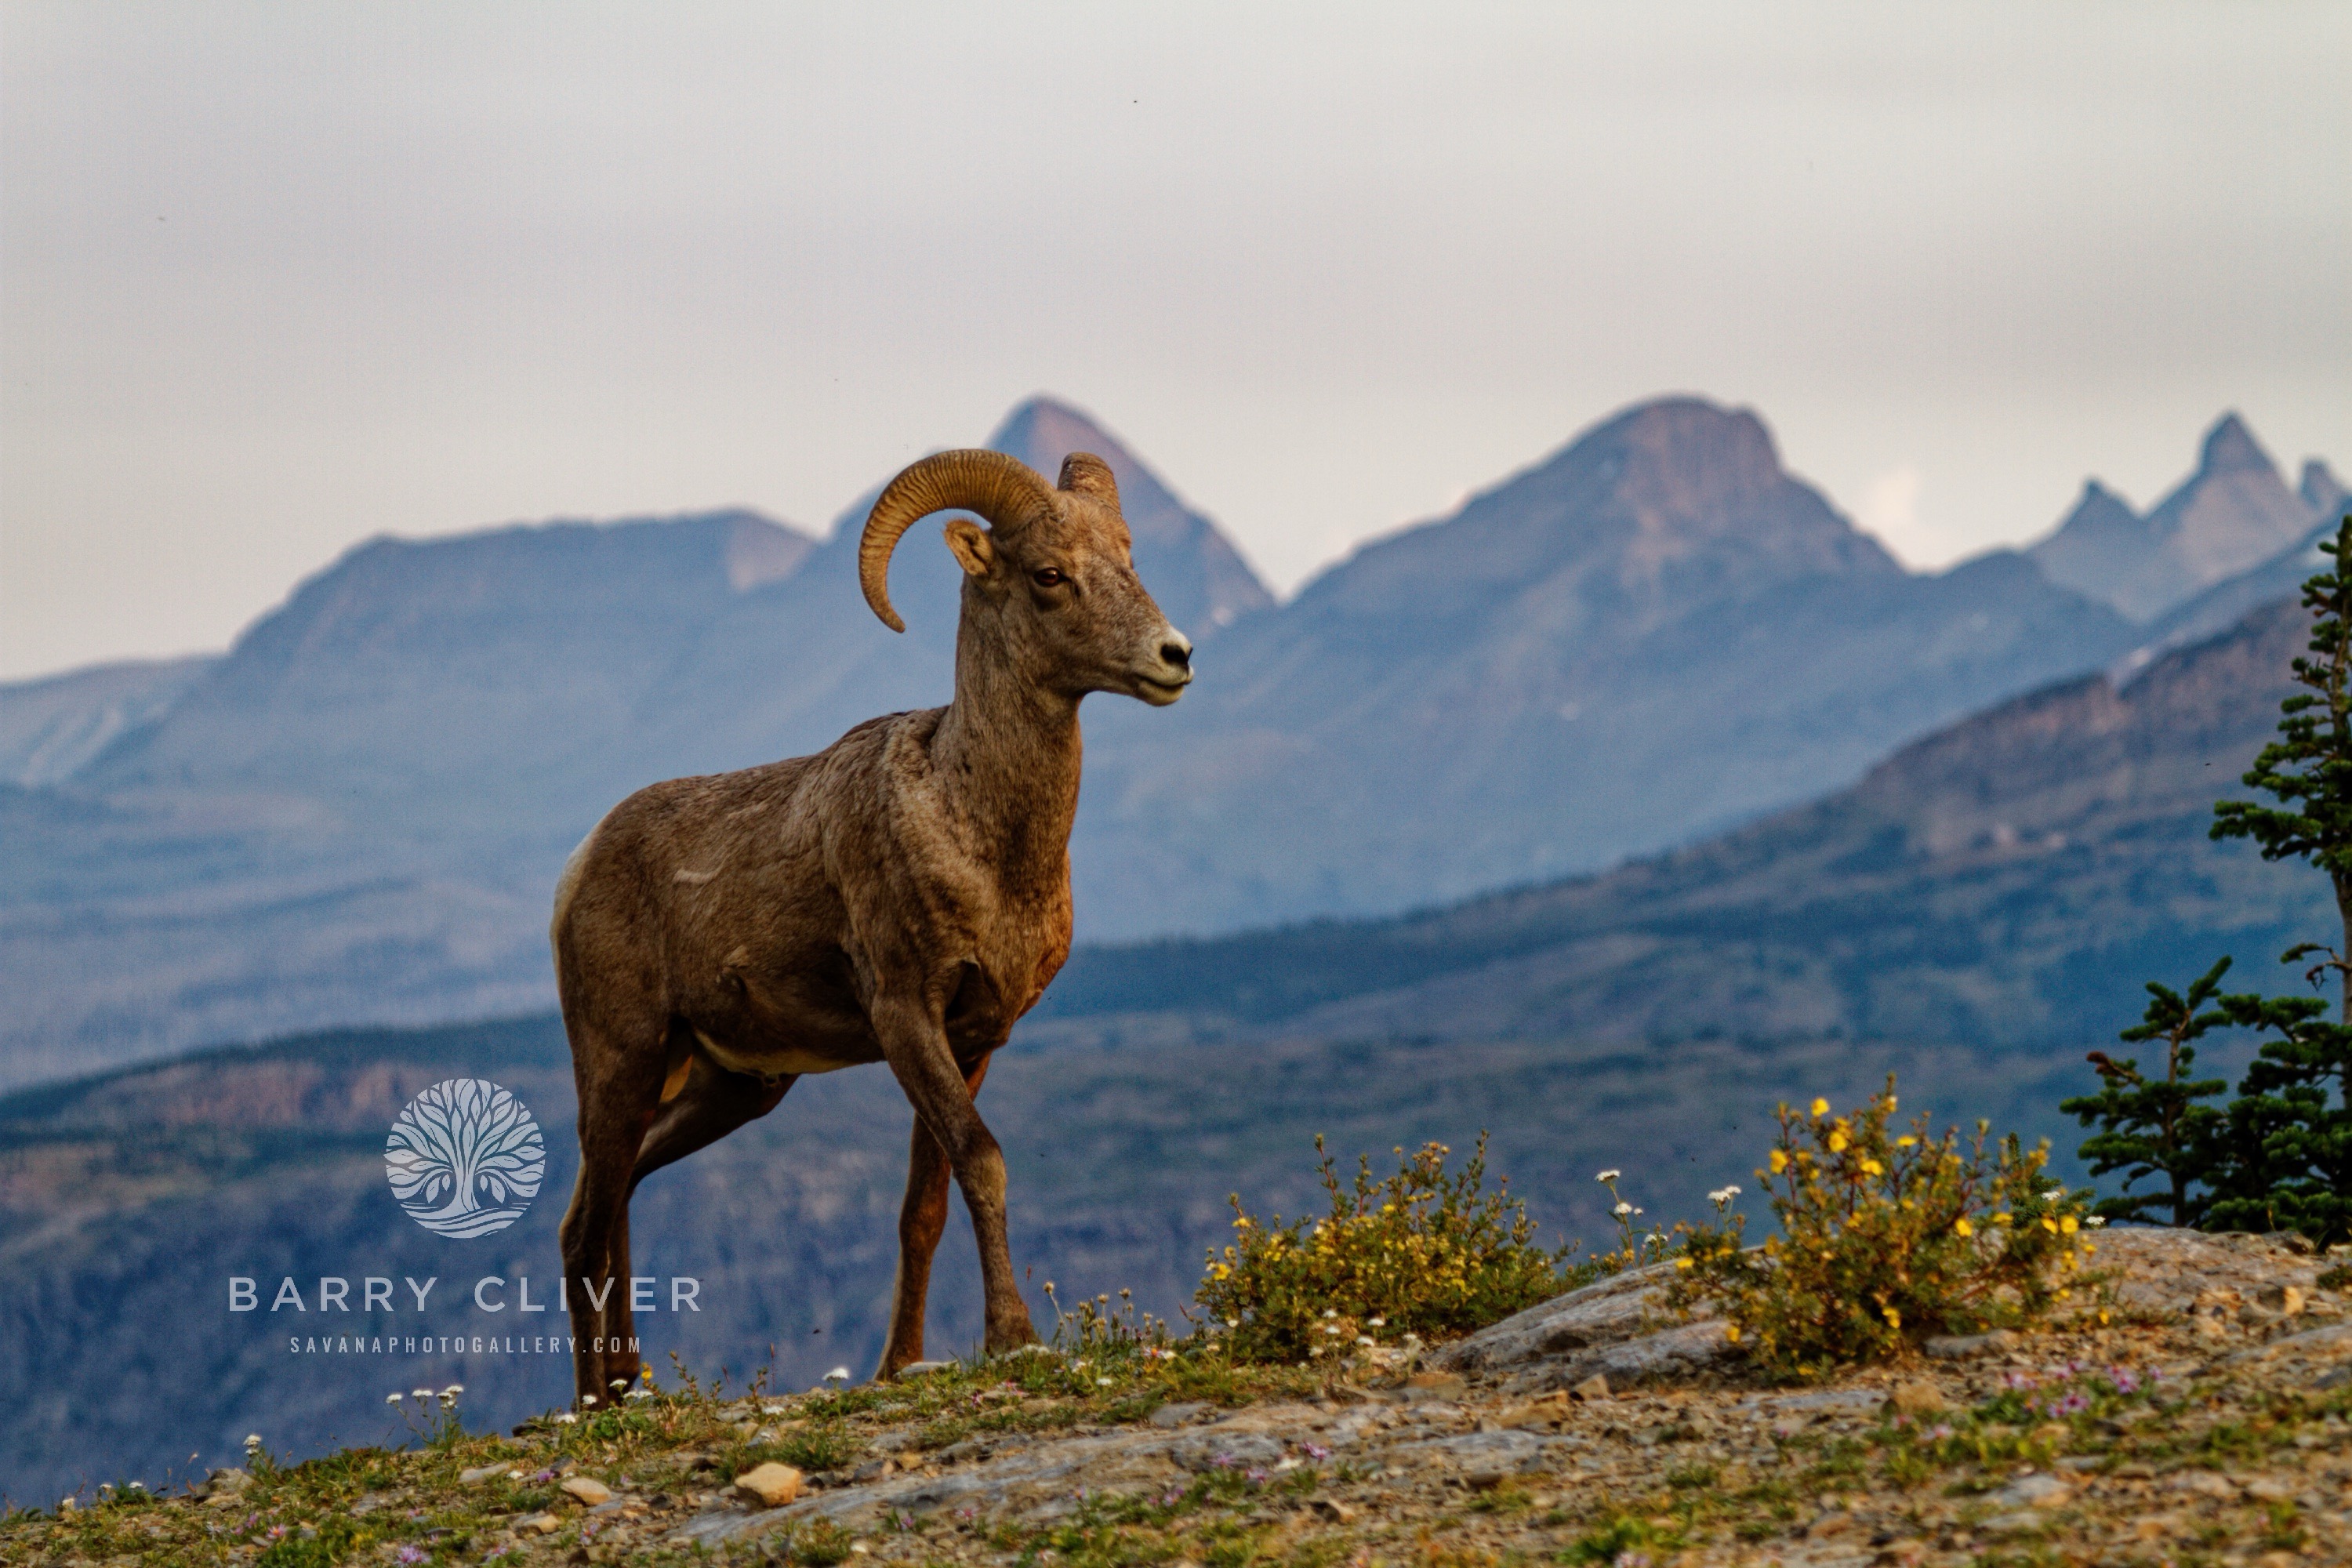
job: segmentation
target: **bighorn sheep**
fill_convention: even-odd
[[[1024,463],[991,450],[960,450],[927,458],[897,475],[873,507],[859,543],[859,577],[867,604],[892,630],[905,629],[886,592],[890,552],[909,525],[942,510],[975,512],[946,522],[946,544],[963,569],[953,700],[945,708],[890,714],[856,726],[820,754],[646,787],[613,808],[574,852],[558,882],[551,936],[578,1092],[582,1169],[561,1231],[579,1399],[612,1399],[614,1381],[635,1378],[626,1205],[643,1177],[774,1109],[798,1076],[886,1061],[916,1110],[890,1322],[877,1376],[921,1359],[929,1268],[946,1218],[950,1172],[964,1192],[985,1281],[985,1348],[1000,1352],[1036,1338],[1013,1274],[1005,1230],[1004,1162],[973,1103],[992,1057],[1065,962],[1073,931],[1067,847],[1081,778],[1080,700],[1091,690],[1120,691],[1159,707],[1175,702],[1192,679],[1190,642],[1171,626],[1136,576],[1112,471],[1098,457],[1071,454],[1054,489]]]

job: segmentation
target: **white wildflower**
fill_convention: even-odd
[[[2106,1222],[2105,1216],[2094,1215],[2086,1217],[2083,1222],[2086,1226],[2095,1228],[2103,1226]]]
[[[574,1413],[565,1412],[558,1415],[555,1418],[559,1424],[569,1426],[577,1424],[578,1418]]]
[[[840,1364],[824,1374],[824,1382],[845,1382],[852,1376],[849,1367]]]
[[[397,1405],[401,1404],[404,1396],[399,1393],[395,1392],[387,1395],[386,1400],[387,1405]]]
[[[1614,1168],[1600,1172],[1596,1175],[1595,1180],[1600,1183],[1606,1184],[1620,1179],[1622,1172]]]
[[[1385,1327],[1386,1321],[1385,1317],[1375,1317],[1367,1320],[1368,1325],[1374,1328]]]
[[[1623,1217],[1637,1212],[1628,1202],[1619,1201],[1612,1211],[1616,1216]]]

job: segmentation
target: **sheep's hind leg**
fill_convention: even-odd
[[[635,1382],[641,1368],[642,1353],[625,1348],[635,1336],[634,1308],[627,1298],[627,1200],[646,1175],[702,1148],[775,1108],[795,1079],[788,1075],[772,1082],[719,1069],[698,1055],[693,1058],[686,1084],[675,1099],[661,1106],[644,1139],[629,1177],[614,1247],[622,1299],[614,1304],[602,1375],[604,1385],[600,1398],[608,1402]]]
[[[894,1282],[888,1331],[876,1376],[879,1380],[889,1380],[906,1366],[923,1359],[928,1291],[933,1258],[948,1216],[950,1164],[945,1150],[919,1112],[912,1126],[908,1184],[899,1220],[899,1256]],[[984,1057],[964,1079],[968,1093],[975,1098],[986,1075],[990,1057]]]
[[[593,1394],[600,1405],[610,1402],[608,1347],[626,1322],[626,1205],[635,1160],[656,1110],[663,1058],[658,1048],[629,1053],[607,1037],[583,1025],[574,1029],[575,1078],[580,1089],[579,1133],[583,1163],[560,1234],[572,1332],[576,1401]]]

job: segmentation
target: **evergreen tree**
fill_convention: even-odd
[[[2278,799],[2279,806],[2230,800],[2216,804],[2211,838],[2253,838],[2264,859],[2305,858],[2330,877],[2344,936],[2340,948],[2310,942],[2289,951],[2283,962],[2326,954],[2311,971],[2313,977],[2333,970],[2341,983],[2341,1022],[2352,1020],[2352,692],[2347,692],[2347,677],[2352,677],[2352,511],[2345,514],[2335,539],[2320,545],[2335,565],[2305,582],[2302,603],[2315,614],[2306,657],[2295,658],[2291,667],[2296,681],[2306,689],[2282,702],[2281,739],[2266,746],[2242,782]]]
[[[2080,1146],[2095,1174],[2126,1169],[2126,1194],[2098,1206],[2114,1218],[2142,1218],[2168,1205],[2174,1223],[2231,1230],[2293,1229],[2323,1245],[2352,1237],[2352,511],[2346,512],[2333,540],[2321,543],[2332,564],[2304,584],[2302,603],[2315,616],[2306,652],[2290,667],[2300,690],[2283,701],[2280,738],[2265,747],[2242,782],[2278,803],[2218,802],[2211,837],[2253,839],[2265,859],[2304,858],[2329,876],[2339,916],[2339,943],[2306,942],[2288,951],[2283,963],[2309,962],[2305,977],[2316,988],[2333,973],[2341,997],[2333,1020],[2327,1004],[2314,998],[2215,994],[2230,960],[2223,959],[2182,997],[2156,984],[2144,1021],[2123,1039],[2168,1041],[2167,1077],[2150,1079],[2132,1062],[2090,1055],[2103,1079],[2100,1093],[2063,1101],[2061,1108],[2100,1131]],[[2192,1080],[2193,1041],[2223,1024],[2268,1035],[2226,1110],[2198,1103],[2220,1092],[2220,1080]],[[2131,1194],[2130,1184],[2152,1173],[2166,1177],[2170,1193]]]
[[[2126,1169],[2123,1194],[2100,1200],[2095,1212],[2111,1220],[2149,1220],[2158,1209],[2168,1209],[2170,1225],[2198,1226],[2212,1201],[2210,1193],[2191,1194],[2191,1184],[2210,1183],[2224,1118],[2217,1108],[2198,1103],[2220,1095],[2227,1088],[2225,1079],[2193,1079],[2196,1039],[2232,1020],[2221,1007],[2208,1007],[2232,960],[2225,956],[2190,986],[2186,997],[2154,981],[2147,984],[2152,998],[2141,1024],[2120,1033],[2126,1044],[2162,1039],[2167,1047],[2163,1079],[2145,1077],[2135,1058],[2117,1061],[2101,1050],[2088,1053],[2103,1081],[2098,1094],[2063,1100],[2059,1109],[2099,1131],[2079,1147],[2094,1178]],[[2168,1189],[2133,1194],[2131,1184],[2150,1174],[2164,1177]]]
[[[2321,544],[2333,565],[2305,583],[2302,602],[2315,615],[2307,655],[2293,660],[2294,678],[2305,689],[2283,701],[2280,739],[2266,746],[2242,782],[2280,803],[2219,802],[2211,837],[2252,838],[2265,859],[2304,858],[2329,876],[2339,916],[2339,944],[2305,943],[2288,951],[2283,963],[2316,958],[2305,973],[2314,985],[2333,972],[2341,995],[2337,1019],[2328,1020],[2325,1005],[2309,998],[2228,997],[2221,1004],[2232,1023],[2270,1034],[2228,1110],[2224,1156],[2212,1182],[2217,1193],[2204,1220],[2210,1228],[2295,1229],[2316,1241],[2330,1242],[2352,1234],[2352,512],[2346,513],[2333,540]]]

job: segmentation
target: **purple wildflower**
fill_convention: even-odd
[[[1328,1447],[1310,1442],[1301,1444],[1302,1449],[1310,1458],[1318,1462],[1328,1458],[1330,1451]]]

